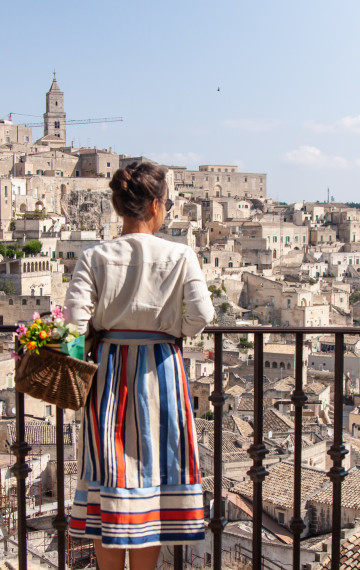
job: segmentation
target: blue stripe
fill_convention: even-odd
[[[145,332],[139,331],[107,331],[102,334],[102,338],[114,339],[137,340],[160,340],[164,342],[171,341],[175,342],[175,337],[171,335],[164,333]]]
[[[179,379],[178,368],[178,364],[175,347],[171,347],[171,351],[173,356],[173,364],[175,372],[176,395],[178,415],[179,422],[180,440],[180,452],[181,475],[181,483],[185,485],[185,464],[186,466],[185,457],[185,443],[184,424],[181,397]]]
[[[168,475],[167,471],[168,461],[167,455],[168,449],[168,406],[167,383],[162,355],[161,345],[154,345],[154,353],[156,364],[159,388],[160,410],[160,480],[161,484],[168,484]]]
[[[179,483],[179,427],[177,415],[177,410],[175,389],[174,382],[174,370],[171,349],[169,344],[165,343],[160,345],[159,345],[162,353],[165,377],[167,378],[167,393],[168,401],[167,405],[169,413],[168,414],[168,428],[167,451],[167,471],[168,475],[167,484],[171,485]]]
[[[158,533],[151,535],[147,536],[143,536],[131,538],[123,537],[103,536],[102,539],[103,544],[135,545],[148,543],[155,542],[163,542],[167,541],[170,542],[199,541],[204,539],[205,535],[204,531],[200,532],[194,533]]]
[[[141,439],[141,453],[142,475],[142,487],[152,487],[152,480],[153,462],[150,423],[149,398],[147,380],[147,360],[148,350],[146,345],[138,346],[139,364],[137,398],[137,407],[139,416]]]
[[[101,399],[100,410],[99,434],[100,438],[100,460],[101,480],[101,484],[104,485],[105,483],[105,466],[104,447],[108,448],[107,447],[107,443],[105,440],[105,429],[107,425],[108,421],[108,410],[107,410],[110,391],[111,381],[113,374],[114,363],[113,362],[117,347],[115,345],[111,345],[110,347],[105,378],[104,388]]]
[[[112,495],[120,495],[120,498],[134,498],[131,496],[135,494],[136,498],[141,495],[141,498],[147,498],[148,493],[152,493],[151,497],[156,495],[161,496],[164,494],[167,496],[175,495],[177,492],[181,495],[187,492],[187,496],[193,494],[197,495],[202,493],[202,488],[201,484],[188,484],[184,485],[170,485],[172,486],[165,485],[140,488],[134,488],[126,489],[114,487],[101,487],[101,495],[107,497]]]
[[[141,464],[140,457],[140,439],[139,418],[139,413],[136,396],[138,392],[138,371],[140,359],[140,352],[141,351],[137,350],[136,364],[134,380],[133,395],[134,415],[136,434],[137,459],[138,473],[138,487],[142,486],[141,485],[141,475],[140,468]]]

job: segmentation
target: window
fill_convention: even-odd
[[[194,408],[196,411],[199,407],[198,397],[196,395],[194,398]]]
[[[22,299],[22,305],[27,305],[27,300],[26,299]]]
[[[277,236],[273,236],[273,243],[277,243]]]
[[[220,196],[220,192],[218,191],[216,191],[216,197],[219,197]]]
[[[9,305],[13,305],[13,299],[9,299]]]
[[[281,524],[285,524],[285,513],[281,512],[278,512],[278,523]]]
[[[80,174],[79,170],[76,170],[75,172],[75,176],[78,177],[80,176]]]
[[[6,198],[8,194],[7,191],[7,186],[5,186],[4,189],[4,194]]]
[[[110,178],[111,177],[111,173],[109,172],[107,172],[107,178]]]
[[[233,262],[229,262],[228,266],[230,267],[228,268],[232,268],[233,266]]]
[[[109,168],[111,166],[110,162],[107,162],[107,167]]]
[[[265,361],[265,368],[270,368],[270,362],[269,361]]]
[[[40,287],[40,296],[44,295],[43,294],[43,289],[44,288]]]
[[[206,176],[205,179],[205,181],[208,181],[208,176]]]
[[[289,243],[290,241],[290,236],[286,236],[286,243]]]
[[[289,299],[287,299],[287,308],[290,309],[291,307],[291,300]]]
[[[59,258],[63,258],[63,252],[59,252]]]
[[[260,183],[263,183],[263,179],[264,178],[260,177]]]
[[[352,265],[353,261],[351,257],[349,260],[350,265]]]
[[[54,124],[55,129],[56,128],[60,128],[60,121],[55,121]]]
[[[218,183],[220,179],[218,175],[216,179],[217,181]]]
[[[52,406],[50,405],[46,405],[45,408],[45,415],[47,416],[51,416],[52,414]]]
[[[218,172],[221,172],[221,168],[218,168]]]
[[[36,299],[36,305],[39,306],[40,304],[40,299]]]
[[[297,243],[299,240],[299,236],[297,235],[295,235],[295,242]]]
[[[272,368],[275,369],[277,368],[277,362],[273,362],[272,364]]]
[[[231,177],[229,175],[228,177],[228,182],[232,181],[231,180]]]
[[[74,259],[75,257],[75,253],[71,251],[68,251],[67,254],[67,259]]]
[[[247,177],[246,176],[244,180],[245,180],[246,183],[247,181]]]
[[[6,143],[10,143],[10,137],[6,137],[5,139]]]
[[[218,267],[219,265],[219,258],[216,257],[215,260],[215,267]]]

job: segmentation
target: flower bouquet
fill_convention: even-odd
[[[16,333],[20,343],[19,354],[12,353],[13,358],[20,360],[16,367],[15,384],[18,391],[56,405],[61,408],[68,408],[77,410],[84,405],[94,376],[97,370],[97,365],[84,360],[84,336],[78,333],[75,326],[71,324],[66,324],[60,307],[56,307],[48,317],[40,317],[39,313],[34,313],[32,323],[28,325],[20,324]]]
[[[32,317],[33,321],[30,325],[20,324],[15,334],[19,338],[20,345],[19,352],[27,352],[39,355],[39,349],[44,348],[52,349],[79,359],[84,361],[84,336],[79,334],[74,324],[65,324],[64,317],[60,306],[56,306],[49,316],[41,318],[39,313],[35,312]],[[15,353],[11,353],[14,358],[21,358]]]

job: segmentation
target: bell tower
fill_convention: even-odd
[[[64,111],[64,94],[60,89],[56,80],[56,71],[53,72],[54,77],[50,89],[46,94],[46,113],[43,115],[44,119],[44,136],[50,135],[58,138],[66,143],[66,127],[65,123],[66,115]]]

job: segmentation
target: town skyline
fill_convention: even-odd
[[[54,67],[65,96],[65,107],[68,119],[124,116],[124,123],[69,128],[69,144],[73,139],[77,147],[112,147],[117,153],[135,156],[144,155],[160,163],[196,169],[200,164],[236,164],[242,172],[266,172],[268,176],[268,195],[274,199],[290,203],[300,199],[325,201],[328,188],[336,201],[357,201],[360,178],[358,80],[353,71],[359,47],[356,29],[360,14],[360,9],[355,1],[347,2],[346,9],[335,2],[295,2],[289,6],[283,1],[270,5],[263,1],[252,3],[227,1],[221,10],[215,2],[186,2],[176,6],[158,0],[150,6],[138,1],[136,16],[133,8],[109,1],[103,6],[107,24],[101,27],[94,1],[87,3],[87,10],[65,3],[60,14],[41,0],[36,13],[21,0],[16,5],[4,7],[4,20],[16,22],[18,32],[26,44],[33,42],[34,30],[52,20],[60,33],[65,33],[66,41],[50,41],[41,55],[41,64],[23,66],[23,42],[5,46],[3,68],[11,86],[1,95],[0,116],[6,119],[12,111],[16,123],[33,122],[44,113],[44,94],[49,88]],[[86,56],[79,65],[79,55],[86,46]]]

